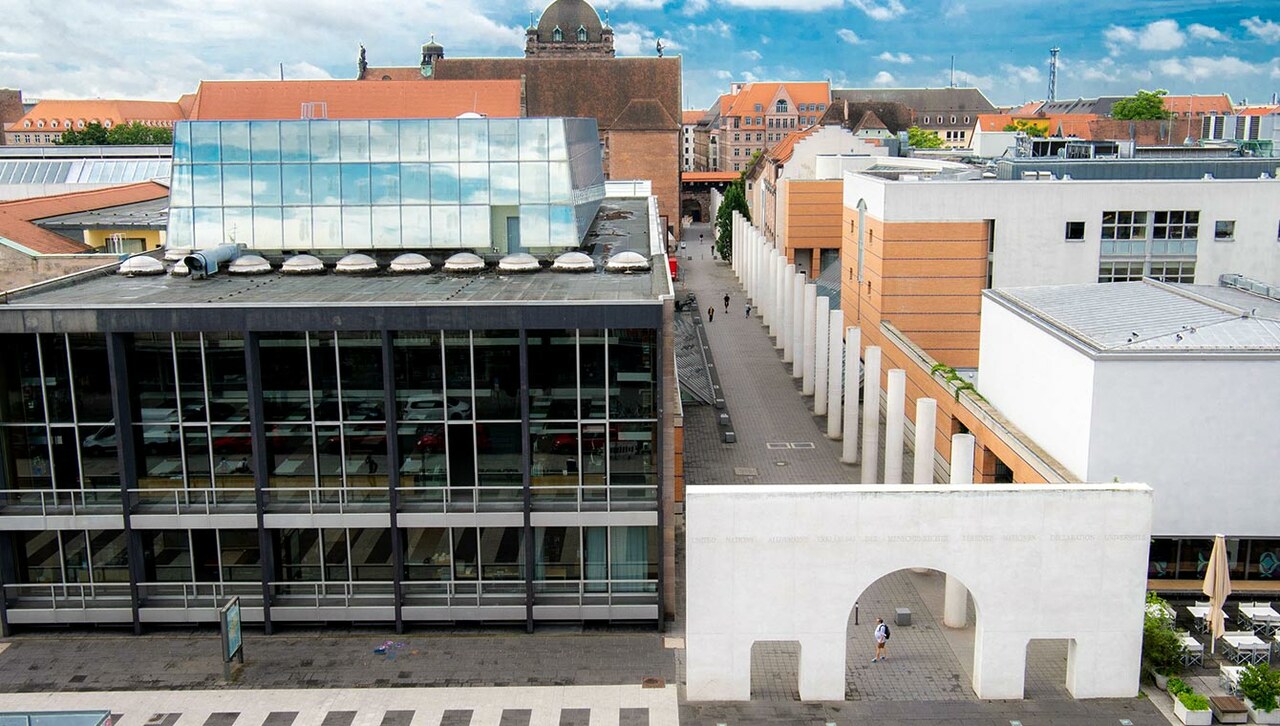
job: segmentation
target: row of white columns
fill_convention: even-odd
[[[801,379],[803,396],[813,395],[813,413],[827,417],[827,437],[842,441],[841,461],[851,464],[861,463],[862,484],[902,484],[903,478],[905,423],[906,373],[902,368],[887,371],[885,446],[883,477],[880,466],[880,418],[882,350],[872,345],[862,352],[861,330],[856,327],[845,327],[841,309],[830,310],[830,298],[818,295],[817,287],[752,225],[735,212],[733,223],[733,268],[754,308],[783,356],[783,362],[792,364],[792,377]],[[937,401],[928,397],[916,400],[912,484],[933,484],[936,447]],[[974,437],[965,434],[952,437],[950,484],[956,486],[973,484]],[[964,627],[967,617],[967,592],[962,584],[947,576],[943,623],[949,627]],[[858,390],[861,378],[863,407],[859,410]]]

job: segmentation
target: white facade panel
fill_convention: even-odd
[[[1248,180],[1111,181],[1057,180],[1029,181],[896,181],[846,174],[845,207],[853,209],[859,199],[867,199],[869,216],[893,222],[945,222],[995,220],[993,287],[1006,287],[1097,282],[1100,258],[1102,214],[1108,211],[1198,211],[1200,215],[1195,284],[1216,284],[1219,275],[1238,271],[1258,279],[1279,280],[1280,272],[1280,179]],[[1215,222],[1234,221],[1235,232],[1232,241],[1215,241]],[[1085,222],[1085,241],[1065,241],[1066,222]]]
[[[996,302],[983,298],[978,388],[987,399],[1041,447],[1065,466],[1082,481],[1111,481],[1089,477],[1090,435],[1093,414],[1094,362],[1087,355],[1065,343]]]
[[[1139,477],[1155,490],[1154,536],[1211,537],[1219,532],[1234,537],[1275,537],[1279,529],[1280,495],[1275,486],[1276,473],[1280,470],[1280,449],[1276,445],[1280,419],[1280,365],[1279,361],[1150,359],[1144,360],[1103,360],[1096,362],[1088,478],[1092,481],[1111,481],[1115,478]]]

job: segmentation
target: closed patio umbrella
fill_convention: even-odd
[[[1215,652],[1216,641],[1225,631],[1224,607],[1227,598],[1232,592],[1229,573],[1229,568],[1224,535],[1216,535],[1213,547],[1207,566],[1203,589],[1203,593],[1209,598],[1210,606],[1207,621],[1211,638],[1211,654]]]

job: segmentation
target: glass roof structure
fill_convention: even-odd
[[[258,250],[323,251],[328,250],[461,249],[502,253],[576,248],[581,244],[605,195],[601,149],[595,119],[509,119],[463,118],[422,120],[349,120],[185,122],[176,126],[168,246],[183,248],[205,248],[231,242]]]
[[[42,160],[0,160],[0,185],[33,184],[127,184],[157,179],[166,180],[170,173],[170,162],[166,159],[133,159],[129,160],[101,159],[46,159]]]

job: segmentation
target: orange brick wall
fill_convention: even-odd
[[[864,254],[864,282],[857,285],[857,210],[844,209],[842,225],[842,304],[848,324],[877,329],[882,321],[889,321],[937,360],[953,367],[977,367],[981,295],[987,280],[988,225],[984,222],[926,223],[886,223],[868,215]]]
[[[653,193],[658,199],[659,214],[665,215],[667,224],[674,228],[677,238],[680,232],[680,131],[607,131],[609,154],[608,178],[612,180],[651,180]]]
[[[810,263],[811,277],[817,277],[820,271],[820,249],[840,249],[842,245],[841,230],[841,215],[843,192],[843,183],[839,180],[788,180],[781,183],[786,190],[784,212],[781,217],[788,261],[795,262],[795,250],[810,250],[812,255]]]

